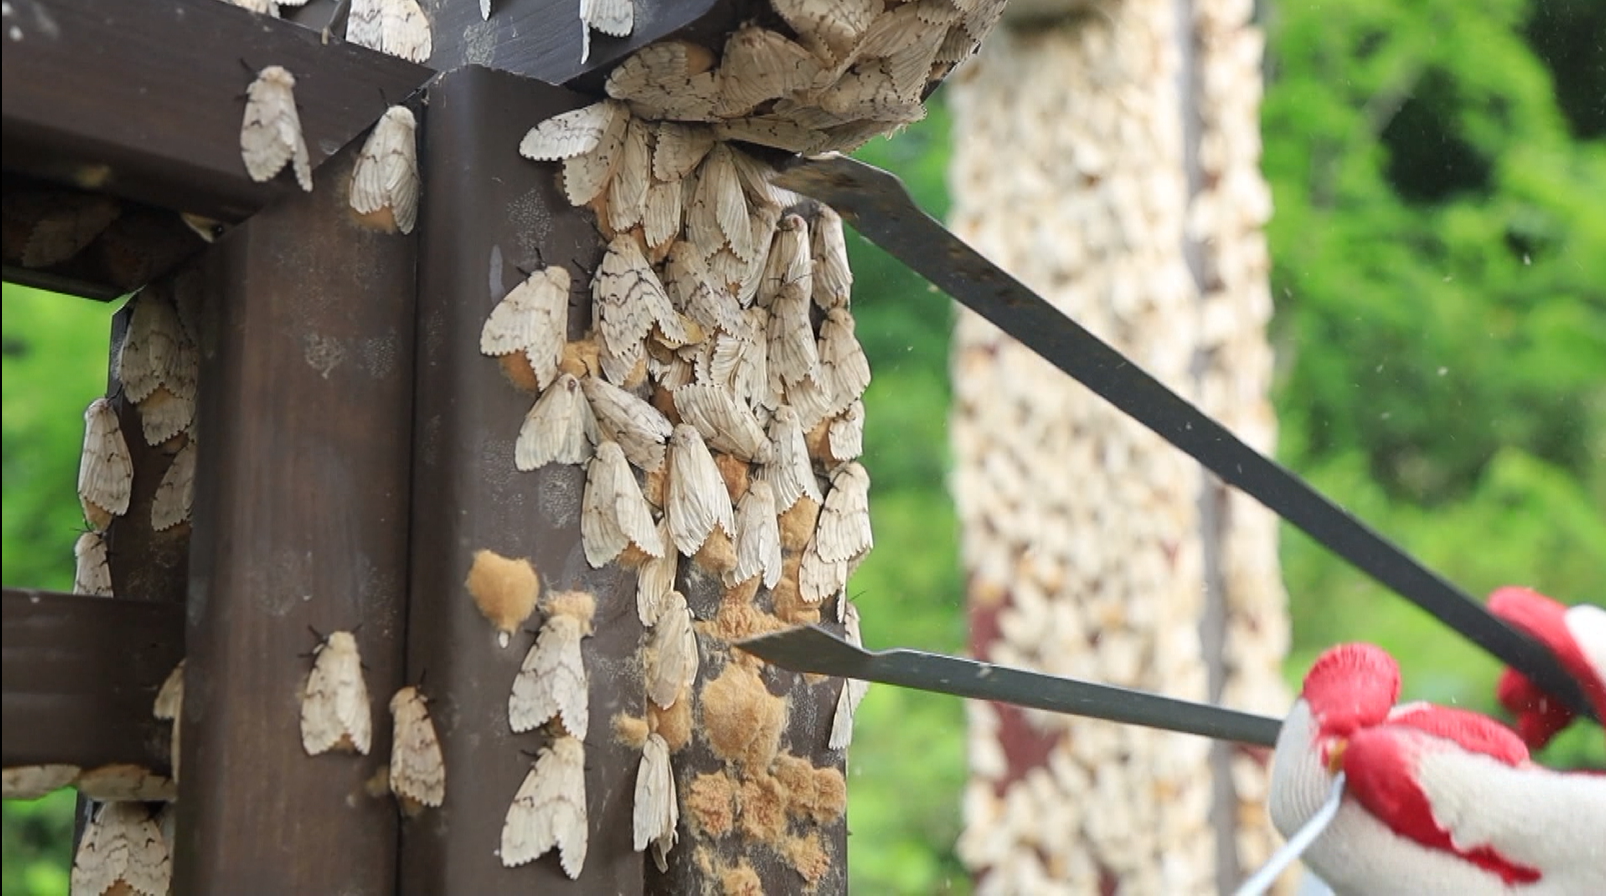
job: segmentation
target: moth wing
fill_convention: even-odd
[[[604,34],[615,37],[627,37],[632,33],[634,16],[633,0],[589,0],[587,7],[589,15],[583,17],[590,27]]]
[[[734,585],[761,575],[764,586],[772,589],[780,579],[782,568],[782,552],[773,489],[769,483],[761,479],[752,481],[737,508],[736,521],[736,564],[726,576],[727,585]]]
[[[678,819],[678,812],[673,773],[668,747],[662,736],[655,732],[649,734],[644,747],[635,787],[633,814],[633,846],[638,851],[644,850],[652,843],[667,835],[672,836]]]
[[[709,445],[749,461],[763,462],[769,459],[770,445],[762,426],[752,412],[738,401],[730,388],[717,384],[693,384],[673,392],[674,402],[684,421],[694,426]]]
[[[821,206],[810,230],[812,262],[812,294],[814,302],[823,310],[846,305],[849,301],[853,279],[848,257],[842,221],[839,215],[829,207]]]
[[[825,497],[816,533],[817,549],[822,560],[834,562],[845,562],[863,556],[873,544],[868,505],[869,478],[867,473],[859,463],[848,463],[833,475],[831,491]]]
[[[792,408],[783,406],[777,409],[771,420],[769,434],[772,444],[772,460],[763,468],[764,478],[772,485],[777,512],[786,512],[803,496],[818,502],[823,500],[814,476],[798,415]]]
[[[153,703],[153,716],[160,720],[176,720],[179,716],[182,707],[185,660],[180,660],[164,681]]]
[[[820,359],[817,345],[809,320],[809,296],[795,285],[784,285],[776,294],[769,309],[767,341],[768,345],[768,364],[770,378],[786,386],[792,386],[805,379],[820,379]]]
[[[638,617],[645,627],[654,626],[660,618],[665,600],[674,587],[678,564],[678,552],[672,549],[672,540],[666,516],[656,524],[660,541],[665,547],[662,557],[649,559],[638,571],[637,586],[637,601]]]
[[[652,126],[643,120],[632,117],[628,125],[618,167],[610,181],[608,209],[609,225],[616,232],[625,231],[641,223],[645,214],[649,183],[651,176],[651,144]]]
[[[647,190],[643,212],[643,231],[648,245],[656,252],[666,252],[681,232],[683,213],[683,191],[679,180],[669,182],[654,182]]]
[[[419,64],[425,63],[432,54],[432,39],[429,21],[417,0],[382,0],[382,36],[379,48],[382,52]]]
[[[75,576],[73,593],[92,596],[110,597],[114,595],[104,536],[101,532],[91,530],[81,533],[74,546],[75,564]]]
[[[160,290],[146,287],[135,300],[130,321],[118,354],[118,378],[122,385],[125,397],[136,403],[143,401],[165,382],[179,354],[183,333],[175,308]]]
[[[841,412],[862,396],[871,379],[869,363],[855,334],[854,320],[844,307],[830,309],[821,327],[818,353],[820,364],[822,385],[831,397],[831,412]]]
[[[193,500],[197,450],[195,440],[190,439],[172,459],[159,485],[153,500],[151,512],[151,526],[158,531],[165,531],[189,519]]]
[[[616,510],[620,504],[618,466],[625,466],[624,474],[629,475],[628,466],[616,442],[604,441],[597,446],[596,452],[588,466],[582,507],[581,526],[583,547],[588,563],[594,568],[599,568],[616,559],[630,544],[630,539],[623,529]]]
[[[605,127],[593,148],[563,158],[563,185],[566,197],[576,207],[585,206],[603,192],[620,164],[629,118],[628,109],[619,101],[607,100],[600,104],[608,107],[609,117]]]
[[[596,425],[590,406],[573,375],[563,374],[540,396],[526,416],[515,445],[515,466],[522,471],[530,471],[550,463],[581,464],[591,457]]]
[[[89,503],[114,516],[121,516],[127,512],[131,493],[133,474],[132,460],[115,411],[107,398],[97,398],[85,410],[86,431],[79,473],[79,494],[82,501]]]
[[[654,177],[663,182],[674,182],[683,179],[695,170],[715,144],[713,132],[709,128],[697,125],[672,122],[659,123],[652,161],[652,172]]]
[[[693,426],[682,424],[674,429],[669,455],[670,470],[666,513],[677,549],[687,556],[695,555],[716,525],[722,526],[728,534],[734,532],[734,512],[724,482],[702,437]]]
[[[260,73],[248,89],[247,100],[241,131],[241,150],[243,163],[252,179],[259,182],[271,180],[295,156],[295,141],[299,139],[299,121],[295,111],[293,91],[294,80],[283,68],[270,66]],[[287,139],[290,120],[294,120],[294,139]]]
[[[616,119],[623,117],[624,110],[621,105],[604,101],[557,115],[542,122],[527,132],[520,144],[520,152],[524,157],[538,161],[558,161],[576,157],[599,148],[605,138],[616,126]]]
[[[438,807],[444,802],[445,772],[443,755],[436,730],[423,696],[412,686],[401,688],[393,697],[390,704],[393,718],[393,733],[389,780],[392,791],[399,797],[427,806]]]
[[[647,696],[658,706],[666,709],[674,705],[683,690],[695,682],[700,660],[698,647],[689,609],[680,593],[671,591],[665,599],[660,616],[652,632],[646,681]]]

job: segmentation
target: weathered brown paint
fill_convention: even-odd
[[[371,794],[368,783],[389,759],[388,698],[402,681],[414,312],[414,239],[360,229],[347,210],[346,191],[355,145],[318,170],[318,190],[285,198],[226,235],[208,255],[210,300],[202,316],[200,440],[188,603],[188,654],[183,722],[183,790],[177,831],[176,890],[183,893],[392,893],[395,888],[396,810],[387,793]],[[360,646],[372,711],[374,741],[371,755],[305,755],[300,739],[300,701],[316,638],[312,631],[353,630]]]

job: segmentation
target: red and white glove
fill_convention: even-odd
[[[1606,776],[1556,772],[1531,763],[1524,743],[1500,723],[1474,713],[1425,704],[1396,705],[1400,686],[1399,666],[1386,652],[1372,645],[1348,643],[1324,652],[1307,675],[1302,693],[1283,725],[1274,756],[1269,806],[1273,823],[1287,837],[1304,825],[1326,799],[1337,771],[1346,773],[1346,791],[1337,815],[1302,857],[1340,896],[1519,894],[1526,896],[1581,896],[1606,893]]]
[[[1546,646],[1581,686],[1600,719],[1606,720],[1606,610],[1584,603],[1570,608],[1537,592],[1521,587],[1504,587],[1494,592],[1487,603],[1491,612]],[[1513,669],[1505,669],[1499,681],[1496,693],[1501,704],[1516,717],[1516,730],[1530,749],[1540,749],[1574,720],[1575,712]]]

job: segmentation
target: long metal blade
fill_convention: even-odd
[[[775,184],[828,204],[865,237],[1130,416],[1382,584],[1394,590],[1582,714],[1596,717],[1581,689],[1547,650],[1490,614],[1482,604],[1423,565],[1289,471],[1259,453],[991,262],[986,260],[916,205],[899,179],[892,174],[842,156],[828,155],[806,159],[776,177]]]
[[[1281,720],[1109,685],[1091,683],[940,654],[904,649],[871,652],[853,645],[814,625],[768,634],[736,643],[737,647],[785,669],[858,679],[968,698],[986,700],[1263,746],[1274,746]]]

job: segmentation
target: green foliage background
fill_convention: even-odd
[[[1265,167],[1278,207],[1271,228],[1282,461],[1473,594],[1520,582],[1566,599],[1601,601],[1606,568],[1606,194],[1606,8],[1593,0],[1359,0],[1343,4],[1291,0],[1265,8],[1270,45],[1265,109]],[[877,374],[867,397],[867,464],[874,474],[876,549],[854,579],[868,644],[961,651],[966,634],[956,526],[946,490],[947,339],[953,312],[947,300],[858,238],[852,238],[860,335]],[[80,410],[103,389],[110,308],[8,286],[3,296],[4,583],[70,588]],[[964,769],[963,712],[959,701],[876,686],[865,701],[850,764],[854,888],[877,893],[968,893],[968,880],[953,854]],[[1402,659],[1409,696],[1490,709],[1495,664],[1289,529],[1282,548],[1294,626],[1291,683],[1324,645],[1353,638],[1379,642]],[[64,894],[72,797],[59,793],[40,802],[5,804],[3,893]],[[928,210],[944,213],[949,120],[939,102],[928,120],[860,155],[902,175]],[[1546,752],[1558,763],[1606,763],[1599,731],[1576,731]]]

